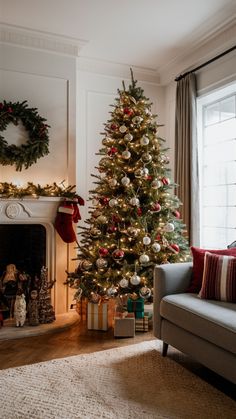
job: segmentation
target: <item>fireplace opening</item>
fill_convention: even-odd
[[[46,266],[46,230],[44,226],[40,224],[0,224],[0,276],[2,276],[8,264],[15,264],[18,271],[25,272],[32,278],[39,276],[42,266]]]

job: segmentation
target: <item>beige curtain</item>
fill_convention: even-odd
[[[198,169],[197,146],[196,123],[196,78],[194,73],[190,73],[177,82],[176,99],[176,116],[175,139],[175,182],[177,183],[176,194],[182,203],[181,214],[183,221],[186,225],[190,245],[199,245],[199,186]]]

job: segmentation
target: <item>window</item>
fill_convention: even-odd
[[[215,92],[199,98],[197,106],[198,112],[198,132],[200,188],[200,245],[204,248],[225,248],[227,245],[236,240],[236,82],[226,87]]]

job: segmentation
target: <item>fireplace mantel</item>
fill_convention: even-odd
[[[26,197],[22,198],[0,198],[0,223],[14,223],[12,222],[21,223],[49,223],[53,224],[54,223],[58,205],[62,198],[58,197],[41,197],[37,198]]]

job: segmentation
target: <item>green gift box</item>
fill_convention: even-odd
[[[144,316],[144,300],[143,298],[139,298],[135,300],[129,298],[127,302],[127,311],[130,312],[134,312],[136,318],[143,318]]]

